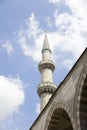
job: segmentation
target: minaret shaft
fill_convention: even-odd
[[[52,93],[48,93],[47,95],[47,93],[43,93],[41,96],[40,106],[40,110],[43,110],[44,106],[45,107],[52,95]]]
[[[53,82],[53,80],[52,71],[49,69],[43,69],[41,72],[42,77],[41,75],[42,79],[41,81],[42,83],[47,82]],[[49,74],[49,75],[48,76],[48,74]]]
[[[42,60],[38,65],[38,67],[41,73],[41,82],[38,86],[37,93],[38,91],[38,95],[39,95],[41,100],[40,105],[40,109],[42,110],[48,102],[50,98],[56,89],[56,87],[53,82],[53,72],[55,68],[54,62],[51,60],[51,52],[47,36],[47,34],[45,34],[44,42],[42,50]]]

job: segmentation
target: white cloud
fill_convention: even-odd
[[[83,17],[87,19],[85,16],[86,16],[87,8],[87,0],[49,0],[49,3],[52,3],[57,5],[58,3],[62,3],[63,1],[63,4],[67,5],[70,9],[72,12],[73,13],[80,17]],[[61,6],[61,5],[60,4],[60,6]]]
[[[12,78],[6,77],[2,75],[0,77],[0,120],[2,120],[6,118],[6,117],[14,112],[15,112],[19,109],[20,105],[22,105],[24,101],[24,95],[23,86],[23,82],[18,78]]]
[[[57,29],[54,31],[50,31],[48,34],[48,38],[51,48],[53,52],[53,58],[55,58],[56,63],[61,62],[61,64],[66,66],[66,68],[70,68],[72,64],[71,61],[72,59],[72,62],[76,61],[76,60],[81,54],[83,52],[87,45],[87,36],[86,38],[87,30],[87,24],[86,18],[82,14],[80,18],[77,12],[80,10],[80,8],[81,4],[79,2],[79,8],[75,13],[74,8],[78,7],[77,6],[77,1],[75,4],[74,0],[72,5],[69,0],[66,0],[63,4],[64,7],[64,4],[68,6],[72,13],[71,13],[66,10],[65,12],[61,12],[56,8],[52,14],[52,18],[54,18],[55,19],[51,21],[51,17],[48,16],[47,23],[50,28],[54,26]],[[27,22],[27,28],[20,31],[19,32],[18,41],[23,51],[24,55],[31,57],[32,57],[33,60],[39,62],[41,58],[41,54],[40,53],[44,39],[43,33],[43,29],[40,28],[40,21],[36,19],[34,13],[32,13]],[[51,0],[48,2],[56,3],[60,2],[60,0]],[[81,9],[84,6],[85,6],[83,2]],[[68,62],[70,67],[67,67]],[[60,3],[60,6],[62,6],[62,3]],[[71,4],[72,6],[72,7],[70,6]],[[75,6],[73,5],[76,4]]]
[[[49,0],[49,2],[50,2],[57,5],[59,3],[63,1],[63,7],[64,5],[67,6],[70,10],[73,15],[74,13],[75,18],[76,16],[78,20],[79,18],[81,21],[82,26],[85,26],[82,28],[86,29],[84,28],[87,27],[87,23],[86,25],[87,21],[86,13],[87,11],[87,0],[75,0],[77,1],[73,0]],[[59,5],[62,6],[62,3]],[[69,13],[67,10],[65,11]],[[65,20],[66,20],[66,19],[65,18]]]
[[[57,30],[56,33],[53,34],[56,44],[56,49],[60,51],[61,53],[62,51],[62,56],[68,53],[72,53],[68,55],[67,56],[67,57],[63,59],[64,64],[66,65],[66,68],[67,66],[68,65],[64,63],[67,63],[68,59],[71,59],[72,56],[72,61],[77,59],[81,54],[83,51],[87,46],[87,35],[86,37],[87,31],[87,20],[84,15],[78,15],[81,14],[81,10],[80,9],[83,8],[82,10],[84,10],[85,6],[81,0],[79,2],[67,0],[66,1],[65,5],[66,3],[67,5],[70,9],[72,13],[67,12],[69,11],[61,12],[61,14],[57,8],[54,12],[54,20],[55,26]],[[55,39],[55,34],[56,36],[58,33],[58,36],[59,42],[58,42],[57,38],[57,35],[56,37]],[[85,11],[87,9],[86,7]],[[73,6],[72,8],[70,7]],[[77,10],[74,9],[76,8]],[[58,43],[58,44],[57,45],[57,41]],[[59,2],[58,0],[57,2]],[[81,5],[82,3],[82,7]],[[78,9],[77,7],[78,5]]]
[[[76,0],[78,1],[73,0],[69,1],[71,0],[65,0],[66,2],[66,3],[72,11],[72,12],[80,17],[86,18],[85,15],[86,17],[87,7],[87,0]]]
[[[2,44],[2,48],[4,48],[8,55],[11,56],[14,50],[13,51],[13,47],[12,44],[8,41],[6,41],[6,42]],[[4,41],[3,40],[3,42],[4,42]]]
[[[42,38],[42,29],[40,29],[39,24],[39,23],[36,19],[34,15],[34,14],[33,12],[29,18],[26,23],[27,27],[25,30],[23,27],[23,29],[19,31],[18,36],[18,42],[20,45],[23,51],[24,55],[29,56],[31,56],[34,61],[39,61],[40,60],[40,56],[38,52],[39,52],[40,49],[41,51],[41,46],[42,40],[41,42]]]
[[[42,31],[42,29],[40,29],[38,20],[35,18],[35,14],[33,12],[27,21],[26,20],[27,27],[28,27],[26,31],[26,35],[30,38],[33,37],[35,39],[39,36]]]

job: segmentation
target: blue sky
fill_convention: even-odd
[[[56,67],[54,74],[54,81],[57,86],[61,81],[62,81],[73,65],[87,46],[87,19],[86,15],[87,9],[87,1],[80,0],[74,1],[76,0],[45,0],[43,1],[39,0],[35,1],[25,0],[1,0],[0,3],[0,130],[28,130],[38,115],[39,113],[39,98],[37,94],[37,86],[40,82],[41,76],[38,70],[38,64],[41,59],[41,51],[43,43],[44,37],[44,31],[47,30],[48,34],[49,43],[51,47],[53,53],[52,54],[53,60],[55,61]]]

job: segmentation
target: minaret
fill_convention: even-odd
[[[40,110],[42,110],[48,102],[50,98],[56,89],[56,87],[53,82],[53,74],[55,67],[54,63],[51,59],[51,51],[48,40],[47,35],[47,33],[45,33],[45,35],[42,51],[42,61],[40,61],[40,63],[38,65],[39,70],[41,74],[41,82],[38,86],[37,92],[40,97]]]

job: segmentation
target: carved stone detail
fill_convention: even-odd
[[[38,67],[40,71],[45,68],[48,68],[52,70],[53,72],[55,68],[55,65],[53,61],[52,60],[48,60],[46,61],[41,61],[38,66]]]

